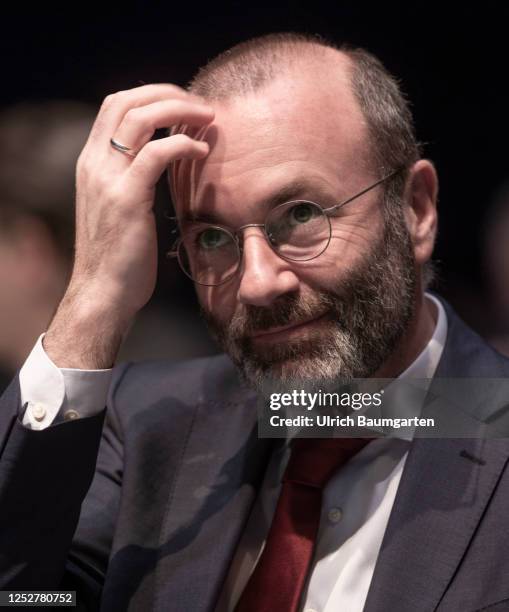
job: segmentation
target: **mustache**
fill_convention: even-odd
[[[323,315],[337,307],[336,302],[331,295],[321,292],[307,296],[303,296],[296,293],[283,295],[270,307],[250,305],[243,305],[234,315],[228,325],[228,335],[232,338],[242,338],[258,332],[265,331],[274,327],[298,324]]]

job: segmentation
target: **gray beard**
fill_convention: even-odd
[[[391,355],[408,328],[414,314],[417,285],[417,278],[411,240],[401,212],[393,209],[390,218],[386,218],[383,235],[359,265],[337,284],[334,291],[320,290],[307,297],[294,293],[283,295],[270,308],[240,304],[231,322],[223,323],[202,308],[202,313],[212,335],[232,360],[244,381],[266,397],[272,393],[280,393],[294,389],[302,389],[312,392],[334,390],[356,378],[367,378],[373,375]],[[326,327],[322,325],[308,337],[255,350],[249,336],[253,332],[307,319],[328,312]]]

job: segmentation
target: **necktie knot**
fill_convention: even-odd
[[[291,444],[291,454],[283,478],[283,482],[290,482],[320,489],[324,487],[334,473],[354,455],[362,449],[370,440],[369,438],[328,438],[324,439],[306,438],[295,438]]]

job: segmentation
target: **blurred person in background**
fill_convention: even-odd
[[[34,104],[22,103],[3,110],[0,114],[0,281],[2,288],[0,295],[0,391],[14,372],[25,360],[35,340],[47,326],[65,290],[72,261],[74,233],[74,202],[75,166],[79,153],[85,142],[94,116],[93,109],[86,104],[70,101],[53,101]]]
[[[488,340],[496,349],[509,356],[509,181],[498,189],[494,198],[487,217],[484,234],[484,257],[489,305],[488,309],[489,315],[486,319],[484,332]]]

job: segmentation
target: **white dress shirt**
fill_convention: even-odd
[[[394,438],[379,438],[367,445],[334,475],[323,490],[322,511],[313,562],[303,596],[302,610],[306,612],[334,612],[338,609],[359,612],[363,609],[379,552],[410,445],[410,440]],[[93,415],[104,408],[112,370],[92,370],[58,369],[43,350],[42,334],[20,372],[21,403],[27,405],[22,424],[33,429],[43,429],[58,421]],[[234,556],[217,608],[218,612],[229,612],[233,610],[262,552],[278,499],[281,479],[289,456],[289,448],[285,446],[271,457],[261,488]],[[432,379],[441,356],[447,335],[447,319],[442,304],[430,294],[425,294],[436,306],[436,326],[431,339],[413,363],[401,374],[399,378]]]

